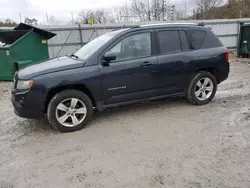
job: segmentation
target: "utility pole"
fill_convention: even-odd
[[[153,3],[154,15],[154,19],[156,22],[157,18],[157,0],[154,0]]]
[[[189,0],[185,0],[185,20],[187,17],[187,1]]]
[[[162,19],[164,22],[165,18],[166,4],[166,1],[164,0],[162,0]]]
[[[21,23],[22,23],[21,13],[19,13],[20,24]]]
[[[148,0],[148,21],[151,21],[150,8],[150,0]]]
[[[49,26],[50,28],[49,23],[49,19],[47,11],[46,13],[46,17],[47,21],[48,29],[50,32],[50,29]],[[54,51],[52,46],[51,49],[52,55],[54,58]],[[52,39],[50,40],[50,44],[53,44]]]
[[[46,11],[46,16],[48,28],[49,28],[49,20],[47,12]]]
[[[166,20],[169,20],[170,16],[170,4],[169,0],[164,0],[166,1],[165,4],[166,4],[165,7],[166,16]]]
[[[126,12],[125,15],[126,13],[125,18],[125,24],[127,22],[128,14],[128,4],[127,0],[126,0],[125,4],[126,2],[125,9],[126,7]]]
[[[74,22],[74,17],[73,12],[71,12],[72,22],[73,24]]]
[[[154,20],[156,21],[160,20],[160,13],[162,12],[162,8],[160,8],[160,4],[159,0],[153,0],[153,4],[154,16]]]
[[[170,18],[172,22],[173,21],[175,20],[175,5],[172,5],[171,7],[171,11],[170,16],[171,14]]]

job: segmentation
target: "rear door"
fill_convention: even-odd
[[[186,83],[188,76],[188,63],[190,62],[191,58],[189,55],[190,46],[190,42],[188,41],[187,32],[186,28],[168,28],[166,29],[160,29],[156,31],[157,38],[158,54],[158,66],[159,70],[158,79],[158,95],[162,95],[169,94],[182,91]]]

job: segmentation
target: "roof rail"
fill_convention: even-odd
[[[198,23],[198,26],[205,26],[204,22],[200,22],[202,23]]]
[[[178,22],[179,23],[176,22],[174,23],[159,23],[151,24],[141,25],[137,27],[144,27],[159,26],[164,26],[179,25],[186,25],[201,26],[205,26],[204,22],[198,23],[192,23]]]
[[[199,26],[199,24],[195,23],[189,23],[182,22],[178,23],[160,23],[152,24],[140,25],[140,27],[144,27],[157,26],[162,26],[167,25],[165,26],[170,25],[190,25]]]

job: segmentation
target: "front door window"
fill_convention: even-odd
[[[118,43],[109,51],[106,53],[115,53],[116,57],[116,60],[114,61],[122,61],[129,60],[146,57],[151,56],[151,34],[149,33],[142,33],[140,34],[136,34],[128,37],[124,39]]]

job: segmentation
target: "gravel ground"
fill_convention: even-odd
[[[10,101],[10,92],[11,84],[7,82],[0,82],[0,187],[8,188],[12,187],[23,188],[29,187],[40,188],[68,188],[72,187],[89,188],[98,188],[105,187],[110,188],[127,187],[131,188],[162,187],[191,187],[195,188],[204,187],[231,187],[250,188],[250,92],[250,60],[232,58],[231,63],[231,71],[229,79],[220,85],[215,99],[208,105],[198,107],[187,104],[183,99],[175,98],[111,110],[96,114],[96,118],[83,130],[73,133],[61,134],[51,128],[43,121],[21,119],[15,116]]]

